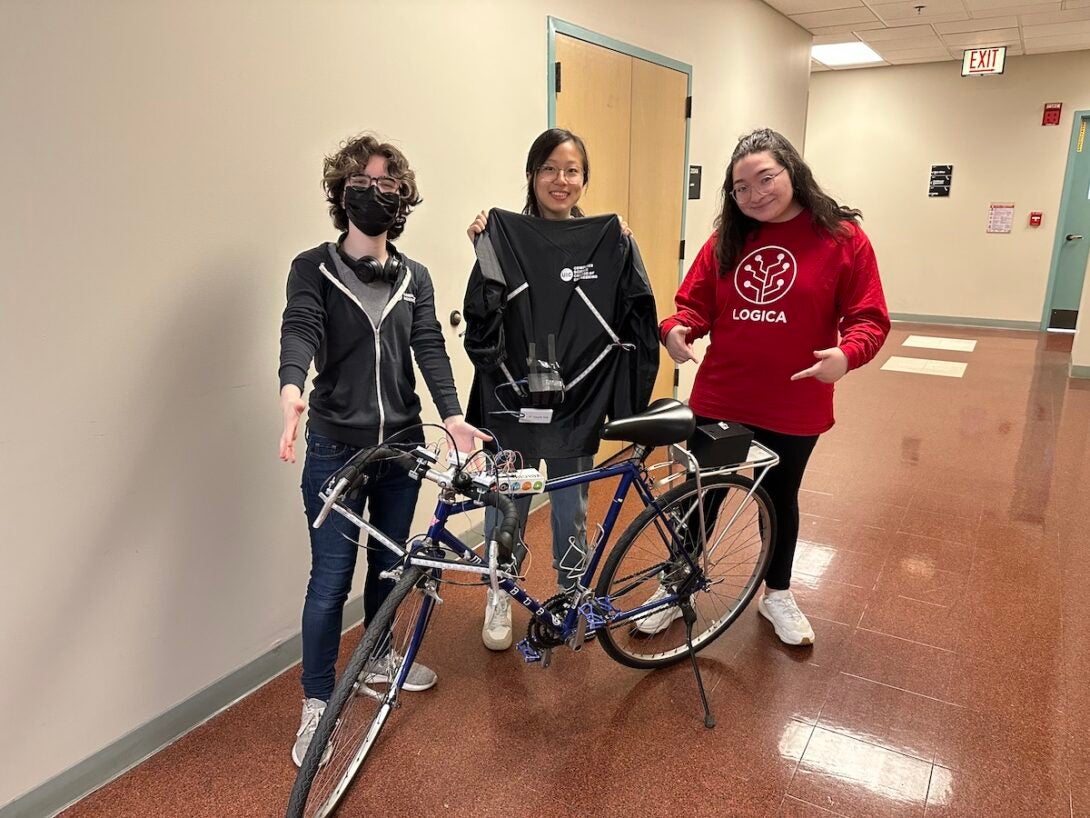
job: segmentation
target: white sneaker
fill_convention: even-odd
[[[642,618],[636,623],[635,628],[639,633],[646,635],[652,635],[662,632],[675,620],[682,617],[682,612],[677,605],[664,607]],[[660,584],[656,591],[646,600],[645,605],[655,603],[669,595],[670,591]]]
[[[501,591],[496,593],[489,588],[482,632],[482,641],[487,648],[494,651],[506,650],[512,643],[512,618],[509,595]]]
[[[812,645],[816,637],[809,622],[799,609],[790,590],[770,591],[761,596],[758,602],[758,610],[761,615],[772,623],[776,634],[783,643],[791,645]]]
[[[373,684],[389,684],[393,675],[391,667],[400,667],[403,658],[394,650],[387,657],[370,663],[361,672],[360,677],[363,687],[368,687]],[[429,668],[415,661],[407,674],[401,689],[406,691],[417,692],[429,689],[437,683],[437,674]],[[361,688],[357,693],[365,692]]]
[[[313,738],[317,726],[325,710],[326,702],[315,698],[307,698],[303,703],[301,721],[295,742],[292,749],[292,759],[296,766],[300,766]],[[321,766],[328,762],[332,747],[327,745],[320,762]]]

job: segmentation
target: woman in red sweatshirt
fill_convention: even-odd
[[[698,369],[689,402],[701,423],[722,420],[739,422],[753,429],[755,438],[779,454],[781,461],[763,480],[778,519],[774,548],[758,609],[785,644],[812,644],[815,633],[788,590],[799,525],[798,494],[805,468],[819,435],[833,426],[833,384],[851,370],[871,361],[882,345],[891,326],[872,246],[858,223],[861,211],[841,206],[821,190],[801,156],[782,135],[764,128],[743,137],[734,150],[722,190],[722,203],[713,234],[699,252],[675,298],[678,311],[660,324],[661,339],[678,364],[697,360],[691,342],[710,334],[710,345]]]

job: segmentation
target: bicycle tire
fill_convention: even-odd
[[[775,514],[766,491],[742,475],[733,474],[701,479],[701,488],[708,542],[707,587],[692,594],[691,601],[697,616],[692,635],[693,650],[697,653],[725,632],[751,601],[764,577],[771,554],[775,528]],[[689,565],[677,548],[678,533],[685,531],[695,511],[696,481],[692,478],[659,498],[660,512],[650,505],[626,528],[608,556],[595,587],[598,598],[608,597],[613,608],[622,614],[646,604],[656,592],[673,592]],[[689,653],[681,613],[676,601],[620,622],[609,622],[598,630],[601,644],[609,656],[625,666],[642,669],[662,668],[688,658]],[[674,535],[662,523],[663,517],[672,521]],[[698,552],[693,560],[703,569],[703,555]],[[750,503],[742,505],[751,491]]]
[[[416,587],[428,573],[417,567],[408,567],[379,608],[336,685],[298,772],[290,797],[286,814],[287,818],[324,818],[331,815],[375,743],[397,701],[399,690],[381,693],[360,680],[361,673],[371,660],[382,661],[384,672],[391,678],[397,678],[400,668],[414,657],[406,657],[407,641],[421,624],[420,619],[429,616],[434,602]],[[402,605],[411,592],[417,596],[417,603],[402,611]],[[331,744],[330,757],[324,764],[320,763],[327,744]],[[388,663],[390,654],[401,660],[395,665]],[[367,711],[374,711],[368,720]]]

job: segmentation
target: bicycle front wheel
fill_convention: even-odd
[[[612,658],[627,666],[645,669],[661,667],[683,660],[689,653],[682,613],[673,594],[691,570],[685,552],[705,575],[690,598],[696,617],[692,632],[693,650],[700,651],[724,632],[748,605],[763,579],[772,550],[775,516],[767,493],[744,476],[733,474],[702,479],[699,500],[696,481],[692,478],[659,498],[661,512],[649,506],[630,524],[608,556],[595,590],[598,597],[607,597],[619,616],[644,608],[639,614],[610,622],[599,631],[603,647]],[[706,535],[706,554],[698,534],[701,507]]]
[[[410,566],[404,572],[374,617],[337,683],[298,772],[288,805],[287,818],[320,818],[331,815],[372,748],[392,711],[398,704],[400,685],[423,637],[434,601],[423,590],[424,570]]]

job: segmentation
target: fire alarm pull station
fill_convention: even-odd
[[[1029,214],[1029,226],[1034,227],[1040,227],[1042,223],[1042,219],[1043,213],[1038,211],[1034,211]]]

